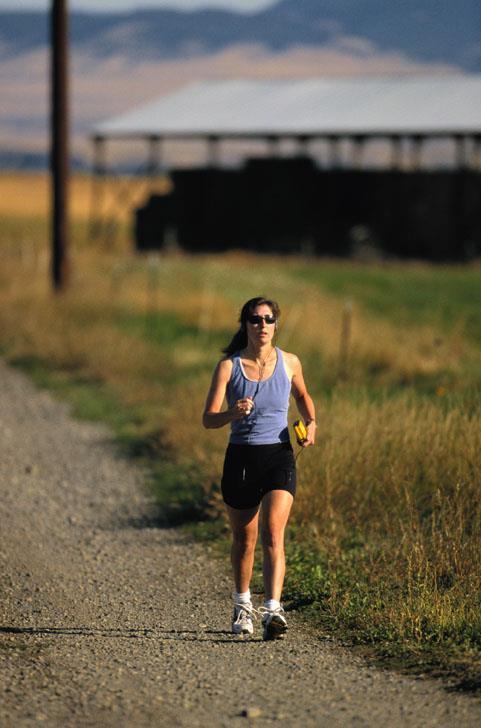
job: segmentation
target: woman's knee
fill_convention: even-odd
[[[263,548],[266,549],[275,550],[273,551],[283,550],[284,546],[284,529],[275,529],[268,527],[264,527],[261,531],[261,540]]]
[[[242,530],[240,531],[233,531],[233,542],[237,549],[241,550],[246,553],[254,551],[256,545],[257,537],[257,531],[254,532]]]

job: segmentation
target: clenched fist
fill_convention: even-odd
[[[254,402],[251,398],[247,397],[248,398],[238,399],[230,410],[231,416],[233,420],[238,420],[243,418],[247,416],[251,413],[254,406]]]

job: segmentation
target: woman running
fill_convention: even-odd
[[[251,600],[250,585],[260,518],[263,552],[264,606],[258,611],[262,614],[263,638],[267,640],[281,637],[287,629],[287,622],[280,602],[285,572],[284,535],[296,488],[295,460],[290,442],[287,416],[291,390],[307,429],[306,447],[314,444],[316,426],[314,404],[306,388],[299,359],[293,354],[284,352],[273,344],[280,312],[277,302],[256,296],[245,303],[240,314],[240,328],[224,351],[226,356],[216,366],[203,415],[203,425],[207,428],[218,428],[231,424],[231,434],[225,457],[221,487],[231,526],[233,538],[231,556],[235,585],[232,630],[236,634],[252,634],[254,611]],[[221,411],[225,396],[229,407]]]

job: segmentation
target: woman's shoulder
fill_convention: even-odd
[[[287,373],[290,379],[295,374],[300,364],[299,359],[296,354],[279,349],[281,353]]]
[[[279,348],[279,350],[281,353],[285,363],[295,366],[299,361],[299,359],[297,355],[293,353],[289,352],[286,351]]]
[[[226,355],[219,361],[216,367],[216,371],[220,377],[230,377],[232,372],[233,364],[233,360],[232,355]]]

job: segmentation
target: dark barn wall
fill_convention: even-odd
[[[425,258],[433,261],[464,260],[481,253],[481,175],[470,171],[399,172],[336,170],[321,171],[307,158],[249,160],[242,170],[198,169],[173,171],[172,178],[174,190],[168,197],[153,196],[144,207],[136,211],[136,243],[139,250],[161,248],[167,231],[175,227],[178,244],[187,251],[204,252],[240,248],[270,252],[293,252],[307,249],[318,254],[349,255],[362,240],[386,253],[401,257]]]

